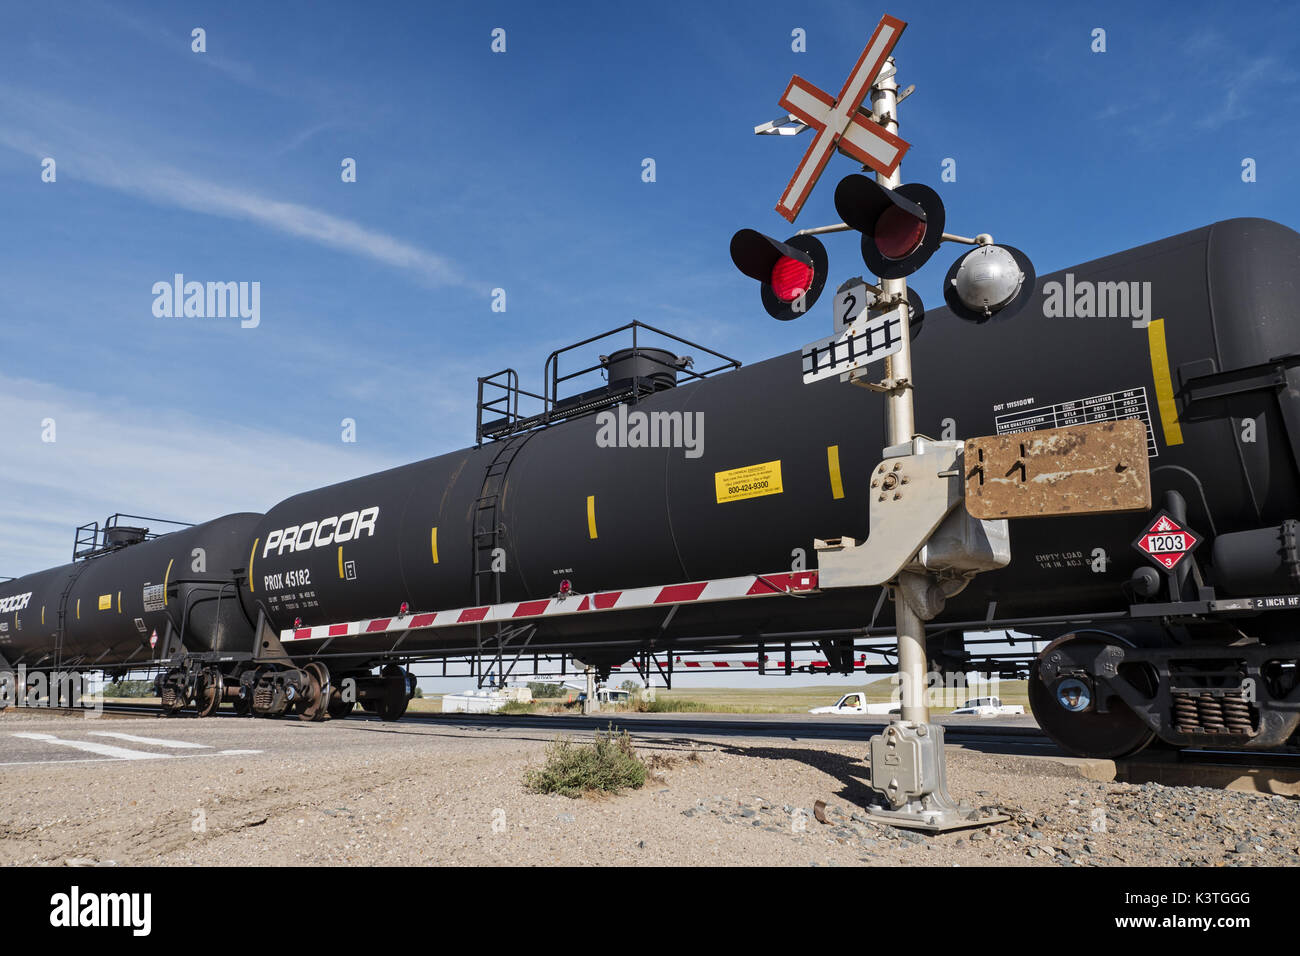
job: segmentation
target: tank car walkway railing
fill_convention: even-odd
[[[587,414],[627,401],[634,401],[670,386],[662,381],[665,374],[697,381],[722,371],[742,367],[740,361],[699,344],[639,321],[632,322],[554,351],[547,358],[543,369],[544,395],[520,389],[518,372],[511,367],[478,379],[476,445]],[[561,360],[576,351],[627,332],[631,333],[630,355],[660,369],[645,375],[635,374],[625,387],[617,388],[603,387],[561,397],[561,386],[606,369],[609,356],[600,356],[596,363],[561,372]],[[695,370],[693,357],[684,357],[675,363],[668,363],[656,355],[668,344],[686,346],[717,361],[704,370]],[[520,398],[531,400],[540,409],[530,414],[520,413]],[[647,333],[658,336],[657,345],[647,345],[644,340]]]
[[[118,513],[105,518],[102,528],[97,521],[78,526],[75,533],[73,562],[100,556],[142,541],[152,540],[175,529],[193,527],[190,523]],[[169,526],[169,531],[155,533],[148,527],[127,526],[120,523],[122,519],[145,522],[150,526],[163,525]]]
[[[691,379],[701,379],[724,370],[741,368],[740,361],[683,338],[638,321],[634,321],[550,353],[544,368],[544,378],[547,382],[549,404],[552,409],[560,404],[559,389],[561,384],[604,369],[606,363],[602,362],[560,375],[560,358],[578,349],[615,336],[631,330],[632,352],[643,356],[653,363]],[[703,371],[694,371],[693,362],[689,365],[669,365],[642,351],[641,330],[705,353],[721,361],[718,365]],[[633,388],[640,382],[639,376]]]

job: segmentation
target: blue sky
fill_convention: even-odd
[[[1257,3],[1240,16],[1209,4],[1141,11],[1134,4],[692,3],[543,5],[528,3],[9,3],[0,15],[0,449],[0,574],[20,574],[67,560],[73,525],[119,510],[199,521],[231,510],[262,510],[293,492],[472,443],[475,377],[511,365],[535,386],[550,349],[637,317],[753,362],[827,334],[829,311],[780,325],[762,313],[754,284],[736,273],[726,252],[732,232],[747,225],[783,237],[792,231],[772,209],[806,145],[806,138],[753,137],[752,126],[782,114],[776,102],[793,72],[835,94],[882,12],[909,22],[898,49],[901,82],[918,88],[902,106],[903,175],[941,190],[951,232],[988,232],[1029,252],[1040,274],[1222,218],[1255,214],[1300,227],[1300,180],[1295,173],[1300,71],[1300,7]],[[179,272],[192,280],[260,282],[262,323],[154,317],[152,285]],[[857,167],[836,156],[797,225],[834,222],[833,182]],[[833,283],[864,271],[851,237],[829,237]],[[943,251],[913,281],[931,306],[952,255]],[[342,418],[357,420],[357,443],[340,441]],[[340,181],[342,158],[357,160],[357,182]],[[1242,158],[1256,159],[1258,182],[1242,183]],[[41,182],[42,158],[56,159],[57,182]],[[192,28],[206,30],[206,53],[191,52]],[[956,159],[957,182],[939,182],[946,157]],[[40,441],[45,417],[57,421],[57,442]],[[492,29],[506,30],[506,53],[492,53]],[[793,29],[806,30],[807,53],[791,51]],[[1106,30],[1106,53],[1091,52],[1093,29]],[[506,290],[506,312],[491,311],[492,289]],[[655,159],[656,182],[641,181],[644,158]]]

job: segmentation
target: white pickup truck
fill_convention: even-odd
[[[982,697],[966,701],[963,707],[951,711],[952,716],[972,715],[982,717],[1021,715],[1025,713],[1024,707],[1020,705],[1004,705],[998,697]]]
[[[865,695],[859,692],[853,692],[843,696],[836,704],[812,709],[810,713],[816,715],[822,714],[845,715],[887,715],[900,713],[900,703],[892,701],[869,703],[865,700]]]

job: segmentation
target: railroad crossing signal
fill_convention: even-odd
[[[1150,558],[1166,571],[1173,571],[1184,557],[1196,548],[1201,543],[1201,538],[1179,524],[1168,511],[1162,510],[1154,521],[1133,544],[1135,548]]]
[[[858,229],[862,234],[862,257],[881,280],[878,286],[849,281],[836,292],[835,334],[803,348],[803,382],[808,383],[833,376],[888,394],[887,456],[893,451],[892,478],[905,462],[923,462],[916,473],[934,479],[933,493],[907,494],[906,514],[897,527],[908,535],[897,564],[884,569],[876,552],[849,538],[819,545],[823,560],[840,566],[847,586],[888,584],[894,595],[898,669],[902,685],[901,719],[872,740],[871,785],[883,803],[868,815],[888,823],[937,831],[995,823],[1008,818],[958,805],[946,791],[942,727],[931,723],[923,692],[927,660],[924,624],[942,608],[942,592],[936,575],[908,570],[907,562],[953,513],[955,442],[933,442],[915,433],[908,317],[913,308],[905,277],[921,267],[945,238],[980,246],[993,242],[986,234],[972,239],[945,235],[943,204],[926,186],[899,186],[898,166],[909,145],[897,136],[897,103],[912,91],[898,92],[889,55],[906,24],[885,15],[835,100],[796,75],[780,101],[791,120],[817,132],[775,209],[793,223],[836,148],[877,172],[877,182],[852,175],[837,188],[836,207],[846,222],[803,231],[809,234]],[[992,547],[992,556],[972,550],[963,557],[973,572],[1008,563],[1005,526],[987,522],[980,537]],[[775,275],[767,257],[752,263],[737,254],[737,243],[748,244],[747,230],[733,238],[732,257],[744,272],[765,283],[765,297]],[[960,286],[975,306],[1006,303],[991,298],[1005,290],[991,286],[982,274],[963,277]],[[881,382],[868,382],[864,366],[888,358]],[[784,119],[755,128],[756,133],[783,132]],[[872,293],[872,303],[859,305],[855,291]],[[871,90],[871,110],[861,105]],[[872,535],[881,530],[872,514]],[[846,550],[845,559],[831,558]]]
[[[772,317],[786,322],[803,314],[815,304],[824,286],[828,271],[828,259],[824,245],[814,236],[795,236],[781,242],[751,229],[742,229],[733,236],[730,247],[732,260],[742,273],[760,282],[763,307]]]
[[[903,184],[896,189],[888,188],[865,176],[854,174],[840,181],[835,192],[836,210],[847,225],[862,234],[861,249],[863,260],[873,273],[883,279],[902,278],[919,270],[940,246],[945,228],[945,210],[941,199],[933,189],[920,183]]]
[[[833,152],[836,148],[886,177],[894,173],[910,145],[896,135],[884,129],[860,108],[907,24],[886,14],[881,20],[838,95],[834,98],[797,75],[793,76],[779,103],[793,117],[815,130],[815,135],[775,208],[785,218],[793,224]]]

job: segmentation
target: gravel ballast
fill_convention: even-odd
[[[999,806],[1013,818],[1007,824],[934,836],[875,825],[858,808],[868,797],[865,747],[856,741],[727,740],[633,734],[636,747],[653,767],[644,788],[609,796],[570,798],[528,792],[524,773],[540,763],[552,734],[541,730],[439,723],[390,725],[363,720],[314,725],[285,721],[164,721],[153,719],[99,721],[11,713],[0,717],[6,787],[0,790],[0,863],[11,865],[359,865],[809,865],[1222,866],[1300,865],[1300,800],[1203,788],[1093,782],[1040,759],[949,749],[948,776],[953,796],[976,806]],[[87,728],[191,741],[204,747],[170,759],[91,759],[92,753],[49,753],[12,736],[21,732],[90,740]],[[222,755],[221,749],[249,749],[260,753]],[[816,802],[824,801],[823,824],[813,814]],[[147,753],[161,749],[123,742]]]

